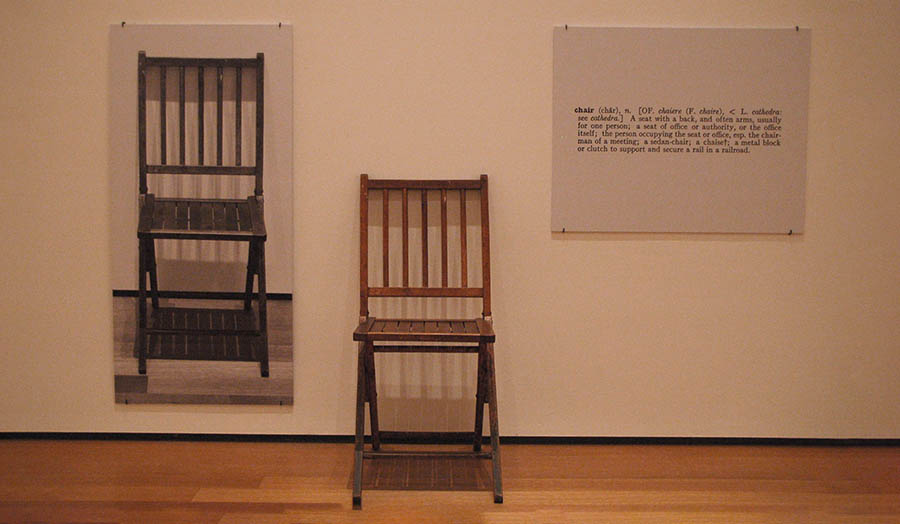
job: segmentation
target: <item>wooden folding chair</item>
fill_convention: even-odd
[[[210,360],[259,361],[263,378],[269,376],[266,307],[265,260],[266,231],[263,204],[264,55],[259,52],[255,58],[191,58],[149,57],[142,50],[138,55],[139,221],[137,233],[139,244],[138,326],[136,340],[140,374],[147,374],[147,358]],[[179,239],[245,242],[249,244],[243,309],[219,309],[160,307],[155,242],[163,239]],[[199,175],[252,176],[256,180],[253,194],[242,199],[159,197],[147,190],[150,175]],[[242,159],[243,105],[253,105],[255,136],[248,141],[255,144],[255,165],[243,165]],[[216,106],[214,137],[205,135],[205,82],[215,78]],[[151,77],[159,82],[153,101],[159,104],[158,121],[154,122],[152,148],[148,136],[148,82]],[[233,122],[224,123],[223,97],[225,72],[233,81],[234,100]],[[251,87],[255,79],[255,99],[245,100],[242,94],[245,76]],[[252,310],[254,276],[258,281],[257,315]],[[167,75],[177,75],[177,94],[168,89]],[[176,104],[166,102],[172,98],[177,99],[177,123],[166,120]],[[186,101],[186,79],[193,84],[191,90],[198,98]],[[147,280],[149,276],[152,312],[147,316]],[[204,151],[205,142],[215,139],[215,151]],[[196,106],[196,117],[185,110],[187,106]],[[193,126],[185,125],[190,118]]]
[[[361,178],[360,199],[360,320],[352,339],[359,342],[353,499],[354,508],[361,507],[363,460],[380,457],[452,455],[490,459],[492,464],[494,502],[503,502],[493,345],[495,336],[492,325],[490,283],[490,245],[488,211],[488,175],[472,180],[374,180],[363,174]],[[427,432],[407,433],[379,430],[374,355],[379,352],[390,353],[478,353],[478,364],[474,430],[470,433]],[[482,317],[473,319],[395,318],[383,319],[369,316],[369,297],[419,297],[438,298],[459,297],[482,298]],[[466,212],[466,194],[480,193],[482,286],[469,287]],[[382,286],[370,285],[368,233],[370,193],[379,193],[382,199]],[[392,191],[400,196],[402,208],[402,282],[392,284],[389,277],[389,195]],[[472,452],[428,451],[386,451],[381,449],[381,439],[453,439],[461,436],[472,442]],[[449,192],[459,192],[460,250],[461,273],[458,287],[448,287],[448,197]],[[440,194],[441,238],[441,281],[429,284],[428,194]],[[421,208],[422,262],[421,286],[410,286],[410,207],[419,204]],[[489,406],[490,452],[482,452],[484,404]],[[368,401],[371,430],[371,450],[364,450],[365,408]],[[411,197],[417,194],[420,202],[410,203]]]

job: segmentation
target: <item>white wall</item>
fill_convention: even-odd
[[[3,2],[0,53],[4,58],[0,95],[0,225],[5,245],[0,254],[0,431],[192,432],[350,434],[353,426],[355,348],[350,336],[358,311],[358,175],[459,177],[490,173],[493,283],[501,431],[507,435],[775,436],[780,437],[900,437],[900,205],[896,138],[899,134],[900,9],[895,2],[523,2],[321,2]],[[108,23],[292,23],[294,27],[294,186],[295,402],[294,407],[116,406],[113,399],[107,132]],[[566,24],[618,26],[811,27],[812,43],[806,230],[802,236],[706,235],[550,235],[552,26]]]

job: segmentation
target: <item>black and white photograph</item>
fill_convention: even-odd
[[[258,404],[291,405],[293,391],[291,189],[291,27],[266,26],[163,26],[123,24],[110,26],[110,163],[115,174],[111,179],[114,299],[115,386],[117,403]]]

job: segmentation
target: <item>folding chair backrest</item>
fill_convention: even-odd
[[[478,179],[462,180],[398,180],[370,179],[364,173],[361,177],[360,200],[360,317],[369,316],[368,297],[419,297],[438,298],[461,297],[482,298],[482,316],[489,319],[491,315],[490,268],[490,249],[487,174]],[[467,196],[479,195],[480,226],[481,286],[471,288],[468,267],[469,246],[467,229]],[[369,201],[371,193],[380,193],[382,202],[381,239],[381,277],[372,279],[382,285],[371,285],[369,278]],[[448,227],[448,192],[459,194],[459,285],[450,287]],[[429,195],[439,195],[440,217],[440,279],[429,279],[429,258],[438,259],[434,256],[429,257],[428,225]],[[392,246],[389,240],[391,194],[400,197],[401,227],[401,241],[399,246]],[[420,213],[421,256],[412,257],[421,267],[411,269],[410,238],[410,213]],[[402,268],[400,277],[391,281],[389,261],[398,259]],[[411,286],[411,272],[415,275],[413,280],[420,280],[421,286]]]
[[[255,58],[193,58],[149,57],[141,50],[138,57],[139,187],[141,195],[148,193],[147,176],[155,174],[198,175],[232,175],[253,176],[255,180],[254,195],[261,196],[263,192],[263,174],[264,54],[259,52]],[[242,146],[247,119],[243,112],[243,94],[245,82],[253,82],[255,76],[255,100],[251,117],[256,124],[250,130],[255,136],[246,138],[255,146],[253,155],[242,153]],[[159,83],[153,86],[153,95],[158,95],[159,113],[154,131],[159,142],[153,148],[148,142],[148,100],[151,92],[150,79]],[[204,114],[207,104],[206,93],[210,79],[215,83],[215,130],[206,130],[206,123],[213,118]],[[226,89],[235,94],[233,115],[223,110]],[[247,156],[256,156],[254,165],[244,165]],[[205,144],[215,142],[214,151],[205,150]],[[186,93],[196,93],[196,99],[186,100]],[[177,102],[177,108],[174,112],[169,106],[171,101]],[[226,75],[233,84],[225,86]],[[148,163],[148,156],[154,158],[153,163]],[[177,89],[168,85],[177,83]]]

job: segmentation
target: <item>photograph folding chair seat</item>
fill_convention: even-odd
[[[137,349],[139,373],[147,374],[147,358],[172,359],[258,361],[263,378],[269,376],[266,309],[265,256],[266,230],[263,203],[264,56],[259,52],[255,58],[193,58],[149,57],[141,50],[138,60],[139,221],[137,231],[139,241]],[[179,239],[249,243],[243,309],[160,307],[157,279],[156,240]],[[160,175],[205,175],[254,177],[254,192],[245,198],[192,198],[159,196],[148,191],[148,177]],[[227,86],[234,93],[233,123],[224,124],[223,96],[225,72],[234,85]],[[255,165],[242,165],[242,134],[247,126],[255,127],[254,137],[245,137],[254,147]],[[214,104],[216,108],[214,136],[205,136],[205,106]],[[159,112],[152,135],[148,133],[148,102],[158,103]],[[255,98],[243,100],[244,83],[255,87]],[[257,281],[257,313],[252,312],[254,276]],[[197,98],[187,101],[185,85],[189,82]],[[243,115],[243,105],[253,106],[250,123]],[[204,144],[214,139],[216,151],[204,153]],[[215,100],[205,100],[205,91],[215,89]],[[152,313],[147,311],[148,278]],[[214,76],[215,87],[203,84]],[[152,77],[154,83],[152,96],[148,85]],[[185,113],[190,105],[197,116]],[[170,113],[177,114],[177,123],[173,122]]]
[[[353,340],[359,343],[356,412],[355,450],[352,499],[354,507],[360,508],[364,460],[382,457],[425,456],[459,456],[492,460],[493,494],[495,503],[502,503],[502,489],[495,370],[493,345],[495,338],[492,324],[490,284],[490,245],[488,211],[488,175],[472,180],[377,180],[362,174],[360,192],[360,322],[353,334]],[[379,426],[374,353],[476,353],[478,357],[474,431],[465,433],[433,432],[412,433],[381,430]],[[439,318],[376,318],[369,313],[369,297],[396,299],[411,297],[438,299],[467,297],[481,299],[482,315],[478,318],[449,319]],[[480,195],[481,271],[481,287],[469,287],[466,212],[467,196]],[[382,199],[382,286],[372,286],[369,279],[369,202],[371,194]],[[382,439],[455,439],[461,436],[471,443],[472,451],[388,451],[381,448]],[[401,244],[402,272],[401,282],[390,282],[389,194],[400,197],[402,209],[402,240]],[[429,285],[428,223],[429,195],[439,196],[440,207],[441,280]],[[448,242],[448,193],[459,193],[459,266],[461,271],[458,288],[448,286],[449,247]],[[421,286],[410,286],[410,206],[421,207]],[[484,407],[487,403],[489,414],[490,451],[482,451]],[[365,449],[365,405],[368,401],[371,431],[371,449]]]

